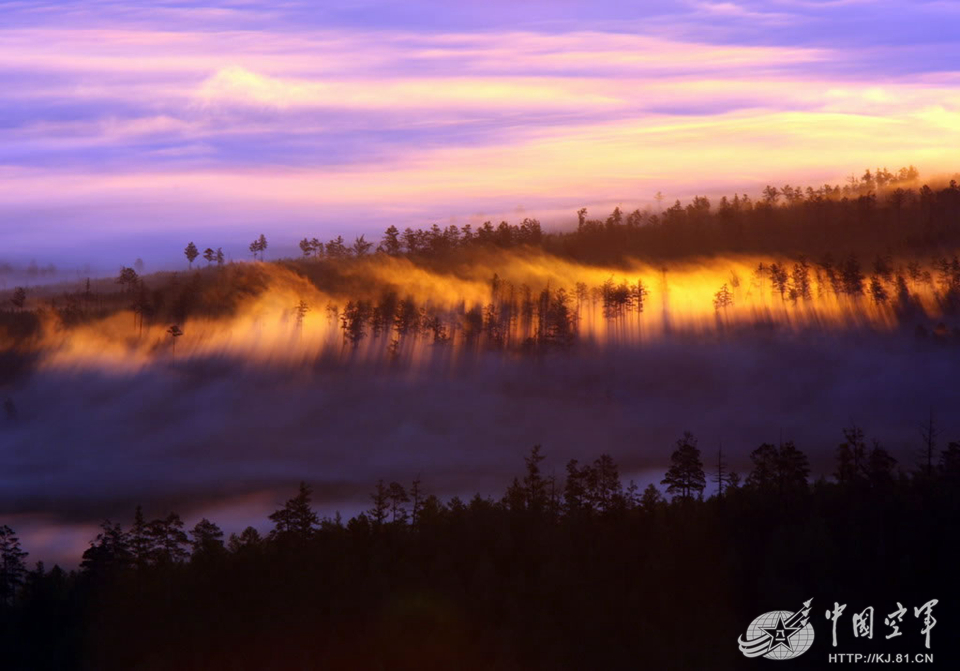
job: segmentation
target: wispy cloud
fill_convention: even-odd
[[[205,226],[221,227],[232,221],[288,221],[278,235],[300,236],[299,223],[323,214],[318,226],[332,230],[347,219],[365,230],[382,228],[403,212],[404,222],[507,212],[521,205],[532,213],[553,212],[583,202],[641,202],[657,189],[684,195],[700,190],[742,187],[763,179],[829,180],[863,164],[916,162],[927,172],[951,168],[960,112],[960,73],[949,70],[924,40],[911,40],[909,19],[885,44],[840,40],[828,45],[817,35],[860,16],[863,22],[905,11],[898,3],[785,0],[776,3],[736,2],[651,3],[632,17],[602,1],[576,21],[566,19],[567,5],[538,5],[540,15],[519,15],[510,3],[495,2],[473,24],[456,10],[432,16],[430,3],[408,5],[401,16],[380,5],[338,4],[315,10],[304,4],[223,3],[213,6],[173,3],[149,11],[129,3],[2,4],[9,23],[0,32],[0,81],[6,95],[0,128],[0,217],[30,217],[39,232],[60,231],[64,240],[106,234],[118,215],[131,235],[156,230],[159,219],[173,219],[163,230],[177,230],[203,211]],[[24,233],[7,251],[28,256],[37,241]],[[960,51],[960,42],[938,35],[937,53]],[[949,11],[927,2],[924,18]]]

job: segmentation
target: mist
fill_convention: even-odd
[[[856,423],[894,455],[906,471],[916,465],[920,423],[933,411],[944,439],[952,439],[960,429],[950,411],[960,399],[960,361],[948,353],[957,346],[948,338],[919,338],[907,330],[830,332],[807,329],[795,332],[762,330],[672,335],[639,347],[583,347],[530,358],[494,352],[452,358],[435,354],[413,364],[325,358],[294,366],[241,361],[226,356],[160,359],[136,369],[42,367],[7,389],[17,411],[0,431],[0,511],[16,521],[36,559],[76,563],[82,529],[90,534],[103,517],[126,522],[139,503],[149,515],[176,509],[187,521],[214,514],[228,532],[262,524],[303,479],[313,485],[319,512],[353,514],[366,508],[376,480],[408,482],[419,476],[427,491],[443,496],[500,495],[523,464],[522,457],[535,443],[544,446],[546,472],[561,478],[568,459],[590,460],[611,453],[628,479],[658,483],[677,438],[687,429],[698,437],[707,468],[720,443],[734,471],[747,472],[750,452],[762,443],[792,440],[810,456],[813,476],[832,474],[833,450],[842,439],[842,428]]]

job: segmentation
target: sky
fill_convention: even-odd
[[[539,218],[549,227],[570,225],[579,206],[601,215],[614,206],[656,207],[652,196],[659,190],[669,199],[761,189],[764,184],[837,182],[867,167],[917,165],[924,175],[960,170],[960,3],[941,1],[806,0],[653,2],[643,3],[491,0],[457,3],[433,1],[217,2],[0,2],[0,261],[114,268],[142,257],[150,270],[181,263],[185,242],[224,248],[232,258],[245,258],[247,243],[262,231],[272,243],[267,255],[293,254],[303,236],[378,235],[383,228]]]

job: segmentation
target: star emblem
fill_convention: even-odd
[[[803,627],[796,626],[787,626],[784,622],[782,616],[778,615],[777,625],[773,627],[761,627],[760,629],[771,637],[771,641],[769,651],[773,651],[782,646],[791,651],[793,650],[793,646],[789,638]]]

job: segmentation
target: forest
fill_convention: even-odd
[[[960,233],[960,190],[955,179],[939,188],[919,184],[915,167],[893,173],[881,168],[843,186],[809,188],[768,186],[756,201],[745,194],[722,198],[716,208],[706,196],[656,212],[614,212],[604,220],[590,219],[581,208],[577,230],[546,233],[535,218],[512,224],[400,230],[390,225],[376,246],[361,235],[348,245],[341,235],[325,243],[316,238],[301,239],[302,258],[264,262],[269,240],[262,234],[249,247],[253,263],[227,263],[221,247],[201,250],[191,241],[183,251],[191,271],[143,274],[125,265],[115,278],[83,281],[79,287],[14,288],[7,297],[0,324],[8,372],[20,369],[46,354],[75,363],[91,350],[124,361],[164,356],[173,361],[179,344],[181,359],[222,352],[243,360],[295,356],[298,360],[336,358],[354,352],[366,360],[413,361],[449,348],[460,354],[481,351],[535,352],[583,344],[635,344],[672,333],[756,329],[904,328],[918,336],[954,337],[950,323],[960,296],[960,261],[955,251]]]
[[[750,453],[750,469],[742,478],[727,467],[723,453],[703,454],[689,431],[676,440],[663,481],[643,488],[622,481],[616,462],[606,453],[591,462],[569,461],[561,478],[544,474],[545,451],[536,445],[524,458],[519,473],[501,496],[440,499],[419,478],[409,485],[379,480],[369,497],[369,509],[348,520],[317,515],[307,483],[269,517],[269,533],[250,527],[227,538],[215,522],[202,518],[189,532],[174,511],[150,521],[138,506],[126,525],[106,519],[76,571],[27,565],[28,555],[11,528],[1,527],[0,636],[8,669],[268,669],[313,668],[373,669],[742,668],[736,638],[757,613],[814,599],[816,640],[812,652],[792,663],[798,668],[822,668],[828,652],[924,651],[920,620],[905,618],[900,639],[857,640],[844,621],[837,648],[830,648],[829,623],[822,614],[835,600],[857,610],[874,605],[878,614],[938,599],[930,648],[945,667],[958,653],[950,647],[957,622],[956,532],[960,501],[960,442],[939,450],[933,438],[917,463],[900,464],[878,444],[868,445],[859,426],[844,429],[831,478],[811,479],[807,456],[791,442],[760,445]]]
[[[869,170],[842,186],[768,186],[761,195],[705,198],[595,219],[582,208],[571,230],[546,230],[537,219],[420,229],[388,227],[378,240],[303,237],[297,258],[277,258],[273,231],[254,238],[243,261],[230,259],[225,241],[187,241],[176,270],[147,272],[139,260],[109,276],[0,292],[0,642],[4,669],[522,669],[743,668],[737,640],[756,615],[812,601],[816,641],[794,668],[821,668],[832,649],[825,611],[836,602],[850,607],[838,626],[839,652],[925,652],[913,607],[938,599],[931,651],[947,666],[957,654],[948,643],[957,625],[956,533],[960,503],[959,387],[960,365],[960,187],[950,178],[926,180],[911,168]],[[854,640],[848,615],[874,605],[878,624],[901,603],[910,610],[897,640]]]

